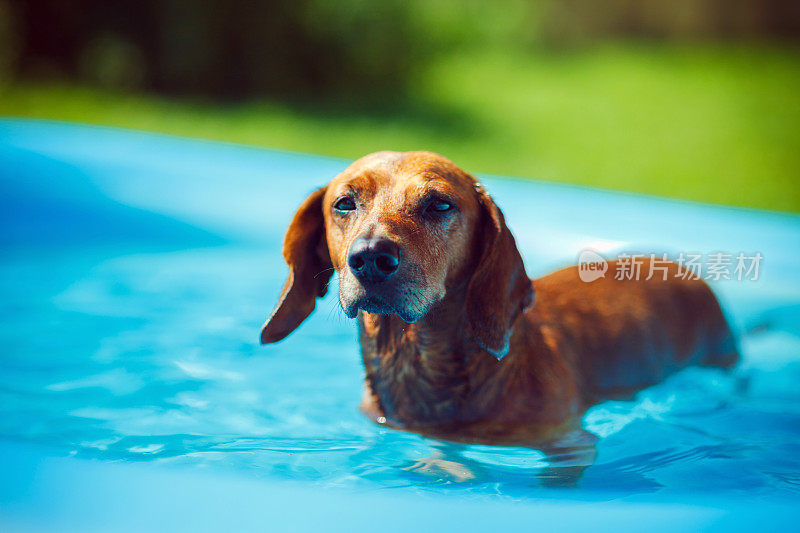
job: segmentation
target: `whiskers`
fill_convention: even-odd
[[[334,315],[339,325],[343,324],[349,320],[341,306],[338,296],[338,289],[339,281],[338,276],[332,276],[326,285],[327,289],[334,280],[336,281],[335,287],[335,291],[336,296],[327,299],[328,311],[326,318],[326,320],[330,320]]]
[[[319,276],[328,272],[336,271],[335,270],[334,266],[330,268],[324,269],[314,275],[314,279],[318,278]],[[329,280],[328,285],[330,282]]]

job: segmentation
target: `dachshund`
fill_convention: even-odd
[[[522,258],[500,210],[478,180],[444,157],[430,152],[379,152],[361,158],[304,201],[291,222],[282,249],[289,271],[278,305],[261,330],[261,343],[276,343],[291,333],[314,310],[316,298],[323,297],[334,271],[339,277],[339,301],[346,316],[357,319],[366,381],[361,410],[376,423],[448,441],[504,445],[532,445],[550,440],[578,428],[585,409],[603,400],[626,397],[691,364],[730,368],[739,360],[736,341],[716,299],[704,281],[666,260],[665,274],[645,279],[620,279],[609,275],[590,282],[581,282],[576,265],[532,281],[527,277]]]

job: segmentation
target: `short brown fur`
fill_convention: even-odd
[[[713,293],[703,281],[684,274],[671,262],[666,281],[658,274],[649,280],[617,280],[610,275],[589,283],[581,282],[574,266],[532,281],[526,276],[522,260],[500,211],[478,182],[447,159],[429,152],[380,152],[358,160],[324,188],[314,192],[300,208],[288,230],[283,253],[291,271],[278,306],[262,329],[262,343],[276,342],[290,333],[313,311],[315,298],[323,295],[334,270],[340,275],[340,301],[347,315],[358,316],[361,348],[366,374],[362,411],[375,421],[394,427],[450,440],[494,444],[533,444],[545,442],[578,425],[584,409],[601,400],[629,395],[688,365],[731,367],[738,361],[737,346]],[[400,244],[402,264],[395,280],[372,287],[363,286],[351,275],[347,260],[353,241],[364,237],[388,239]],[[444,215],[429,213],[430,198],[444,198],[454,206]],[[333,207],[341,197],[352,198],[357,208],[344,214]]]

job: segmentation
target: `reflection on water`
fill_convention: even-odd
[[[86,457],[143,461],[243,471],[256,477],[297,479],[326,486],[460,492],[530,498],[542,487],[561,487],[579,494],[707,491],[789,496],[800,492],[800,339],[795,331],[765,330],[743,340],[745,362],[730,376],[714,369],[689,369],[638,395],[633,401],[608,401],[589,410],[583,426],[598,439],[583,433],[545,450],[443,443],[373,425],[358,412],[362,377],[354,324],[344,318],[332,298],[321,302],[315,315],[285,342],[263,348],[257,345],[258,331],[285,273],[280,256],[257,249],[228,246],[178,252],[141,254],[138,250],[47,251],[7,254],[0,262],[0,292],[5,296],[0,333],[0,436],[46,444]]]

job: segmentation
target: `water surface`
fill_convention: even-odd
[[[379,490],[467,494],[481,498],[535,499],[545,488],[564,487],[566,498],[589,499],[646,496],[660,500],[685,500],[688,495],[736,495],[767,500],[796,498],[800,485],[800,217],[713,207],[518,180],[487,179],[487,185],[503,208],[533,277],[574,261],[580,247],[614,250],[761,252],[766,257],[759,282],[723,282],[713,285],[741,336],[744,361],[732,374],[712,369],[690,369],[638,394],[633,400],[602,403],[585,414],[584,428],[598,437],[596,460],[587,468],[582,454],[551,457],[532,449],[447,444],[374,425],[357,411],[363,378],[354,322],[345,318],[332,295],[320,301],[312,317],[281,344],[258,346],[258,330],[275,302],[287,271],[280,255],[280,240],[294,209],[313,188],[323,184],[346,165],[344,161],[112,130],[32,122],[2,121],[0,125],[1,246],[0,265],[0,437],[17,442],[42,445],[79,457],[144,462],[245,473],[249,476],[365,491]]]

